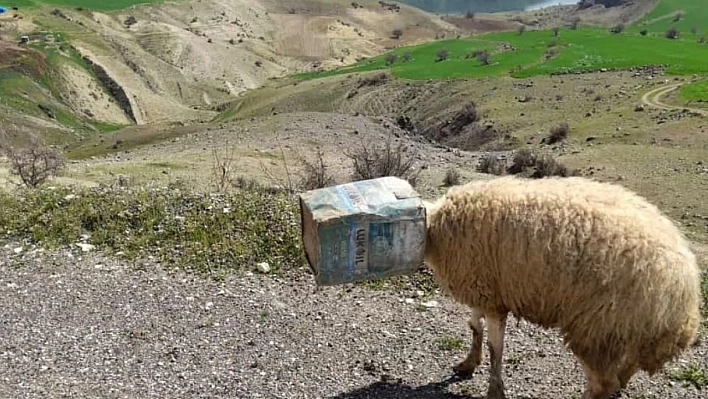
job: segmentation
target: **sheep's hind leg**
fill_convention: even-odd
[[[506,324],[506,315],[501,316],[487,317],[489,336],[489,347],[491,362],[489,385],[487,399],[505,399],[503,379],[502,378],[504,343],[504,339]]]
[[[465,360],[453,367],[454,372],[461,377],[470,377],[481,363],[483,354],[482,348],[484,333],[484,326],[483,322],[484,318],[484,314],[482,311],[473,308],[471,317],[468,323],[472,332],[472,347]]]
[[[609,367],[604,371],[598,371],[590,369],[588,366],[584,365],[584,369],[587,380],[587,384],[586,389],[581,399],[607,399],[620,390],[621,385],[619,379],[616,374],[611,372],[614,367]]]

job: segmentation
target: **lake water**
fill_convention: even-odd
[[[398,0],[402,2],[429,12],[444,14],[448,13],[453,14],[460,14],[468,11],[477,12],[495,12],[510,11],[533,10],[549,6],[560,4],[575,4],[579,0]]]
[[[537,10],[547,7],[561,5],[570,5],[577,4],[579,0],[551,0],[549,1],[545,1],[541,3],[537,4],[531,5],[525,8],[526,11]]]

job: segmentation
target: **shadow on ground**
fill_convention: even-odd
[[[456,378],[451,378],[441,382],[418,386],[411,386],[398,382],[377,382],[365,387],[349,392],[330,397],[329,399],[381,399],[385,398],[406,399],[485,399],[486,395],[466,395],[449,392],[448,388],[450,384],[460,380]],[[537,399],[524,397],[519,399]]]

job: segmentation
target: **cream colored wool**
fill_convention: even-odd
[[[437,202],[428,204],[426,262],[442,286],[454,299],[473,308],[472,330],[478,334],[466,365],[468,372],[481,362],[481,327],[476,331],[475,320],[482,317],[495,322],[503,337],[504,322],[508,313],[547,328],[559,328],[566,344],[585,367],[588,385],[583,399],[604,399],[626,384],[639,368],[653,375],[693,342],[700,318],[700,271],[687,242],[675,225],[653,205],[623,187],[577,177],[567,178],[524,179],[513,177],[503,177],[492,180],[474,182],[452,188]],[[490,397],[504,397],[500,371],[494,370],[499,381],[490,381]],[[493,347],[489,349],[496,350],[501,364],[501,347]]]

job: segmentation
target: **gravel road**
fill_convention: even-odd
[[[373,291],[365,288],[335,287],[317,290],[310,277],[301,272],[281,278],[249,273],[216,281],[164,269],[149,262],[134,262],[105,257],[97,253],[41,252],[11,244],[0,248],[0,398],[328,398],[332,399],[407,398],[416,399],[485,397],[488,359],[469,381],[451,380],[451,366],[465,355],[469,342],[465,308],[440,295],[422,298],[414,291]],[[511,319],[507,328],[505,379],[508,398],[578,398],[583,386],[582,372],[571,356],[562,348],[558,335]],[[640,373],[622,396],[632,398],[707,398],[706,391],[659,375],[651,380]],[[708,344],[705,339],[682,359],[708,368]],[[449,344],[441,349],[440,339]]]

